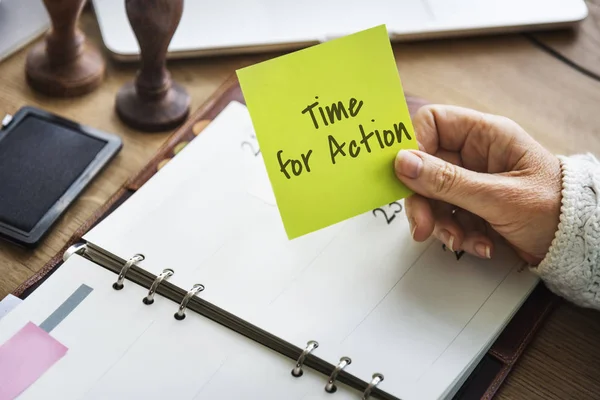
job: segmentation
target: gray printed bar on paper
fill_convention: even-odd
[[[49,333],[77,307],[92,291],[92,288],[84,284],[82,284],[79,288],[74,291],[60,306],[39,325],[40,328]]]

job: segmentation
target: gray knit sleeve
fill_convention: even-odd
[[[537,274],[551,291],[580,306],[600,309],[600,164],[594,156],[588,154],[569,157],[559,157],[562,169],[562,199],[560,220],[554,240],[545,258],[538,266],[530,269]]]

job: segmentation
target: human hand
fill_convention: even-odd
[[[527,263],[535,265],[544,258],[557,231],[560,213],[562,180],[559,160],[528,135],[519,125],[509,119],[458,107],[434,105],[422,107],[412,119],[420,151],[404,150],[399,152],[395,162],[396,176],[416,193],[404,201],[413,239],[423,242],[433,234],[452,251],[461,250],[483,258],[492,258],[494,250],[493,237],[496,233],[503,237]]]

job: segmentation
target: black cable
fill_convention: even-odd
[[[530,34],[523,34],[526,38],[530,40],[533,44],[542,50],[548,53],[552,56],[556,58],[560,61],[571,67],[577,71],[595,80],[600,81],[600,75],[599,75],[580,65],[574,62],[550,47],[545,44]]]

